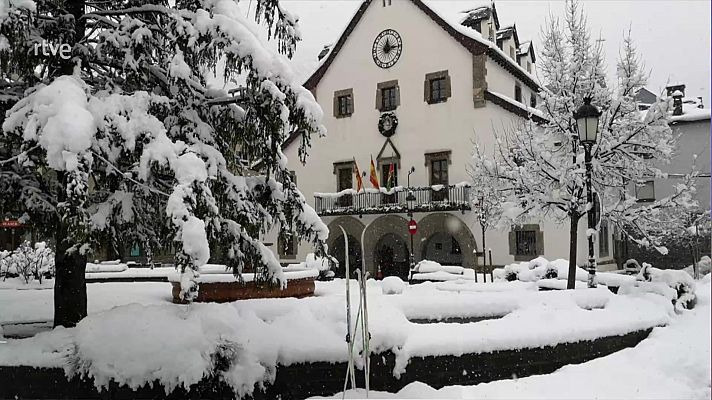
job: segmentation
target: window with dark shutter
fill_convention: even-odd
[[[451,81],[447,70],[426,74],[424,85],[424,99],[428,104],[432,104],[444,102],[451,96]]]
[[[643,184],[636,185],[636,196],[638,202],[651,202],[655,201],[655,194],[654,181],[650,180],[642,183]]]
[[[535,108],[536,108],[537,104],[536,95],[534,94],[532,94],[530,98],[530,107]]]
[[[339,118],[348,117],[352,115],[354,110],[353,99],[353,89],[345,89],[334,92],[334,117]]]
[[[391,81],[378,83],[376,94],[376,109],[382,112],[395,110],[400,104],[400,97],[398,83],[397,79]]]
[[[515,231],[516,237],[516,251],[515,255],[528,256],[536,256],[536,231],[525,230],[527,231],[521,230],[523,231]]]
[[[518,102],[522,103],[522,91],[521,87],[518,83],[516,84],[515,85],[515,100]]]
[[[544,251],[544,236],[538,224],[527,224],[514,227],[509,233],[509,253],[514,256],[515,261],[528,261],[535,258],[539,255],[542,255]]]
[[[448,199],[448,186],[449,182],[448,173],[448,159],[435,159],[431,160],[430,171],[430,185],[435,187],[432,192],[432,201],[443,201]]]

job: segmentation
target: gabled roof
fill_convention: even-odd
[[[509,38],[514,37],[515,47],[519,48],[520,44],[516,28],[516,25],[517,24],[505,27],[498,30],[496,34],[496,40],[498,43]]]
[[[525,55],[529,55],[533,63],[537,62],[536,61],[535,54],[532,41],[526,41],[522,43],[521,44],[517,51],[518,62],[520,57]]]
[[[488,40],[482,38],[480,34],[472,29],[455,22],[447,21],[421,0],[409,0],[459,43],[474,55],[480,55],[485,53],[493,60],[533,90],[538,91],[540,87],[530,74]],[[304,84],[306,88],[311,90],[316,87],[328,69],[363,16],[366,10],[373,2],[372,0],[364,0],[330,52],[326,55],[317,69],[307,80]]]
[[[492,1],[487,4],[475,7],[461,12],[461,13],[466,15],[460,22],[461,25],[471,27],[476,23],[493,17],[495,24],[495,30],[499,30],[500,26],[494,1]]]

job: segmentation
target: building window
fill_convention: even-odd
[[[381,89],[382,102],[381,109],[383,111],[388,111],[395,110],[397,106],[396,101],[396,87],[388,87]]]
[[[344,190],[353,188],[353,162],[345,162],[343,163],[338,163],[334,164],[334,172],[337,178],[337,192],[340,192]],[[338,197],[336,202],[339,207],[350,207],[353,203],[353,196],[350,194],[345,194]]]
[[[398,185],[398,166],[396,162],[388,163],[381,164],[381,185],[386,188],[392,188]],[[390,204],[397,203],[397,199],[398,193],[391,194],[382,194],[382,203]],[[391,166],[393,169],[393,173],[392,180],[389,182]]]
[[[531,73],[532,70],[531,67],[532,66],[530,61],[527,61],[527,68],[526,66],[527,72]]]
[[[443,201],[448,199],[448,159],[437,159],[431,160],[430,171],[430,186],[439,185],[443,187],[434,188],[432,192],[432,201]]]
[[[544,242],[543,233],[538,225],[534,224],[527,224],[513,228],[513,230],[509,232],[509,253],[514,256],[515,261],[528,261],[542,254],[544,249],[543,242]]]
[[[605,257],[609,256],[609,230],[607,221],[602,220],[600,223],[598,232],[599,250],[599,257]]]
[[[377,85],[376,100],[376,109],[382,112],[395,110],[399,106],[400,102],[399,89],[397,80],[392,80],[394,81],[382,82]]]
[[[529,230],[515,231],[516,236],[516,240],[515,255],[528,256],[537,256],[536,247],[536,232]]]
[[[351,116],[354,112],[353,93],[353,89],[345,89],[334,92],[334,99],[333,103],[334,113],[334,117],[338,118],[342,118]]]
[[[636,185],[636,197],[639,202],[651,202],[655,201],[655,197],[654,182],[653,180],[649,180],[642,183],[643,184]]]
[[[521,87],[518,83],[516,84],[515,85],[515,100],[518,102],[522,103],[522,91]]]
[[[532,108],[536,108],[537,104],[537,102],[536,95],[532,93],[530,99],[530,107]]]
[[[426,74],[424,85],[424,100],[429,104],[444,102],[451,96],[451,81],[447,70]]]
[[[280,234],[278,238],[278,251],[281,258],[296,258],[297,252],[297,239],[295,234],[291,233],[284,234]]]

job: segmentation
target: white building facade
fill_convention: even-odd
[[[374,274],[406,276],[411,249],[416,262],[423,259],[474,268],[482,265],[482,234],[471,198],[477,190],[466,184],[474,140],[487,150],[494,149],[494,131],[505,129],[524,117],[542,120],[535,108],[539,86],[532,73],[535,61],[534,49],[530,42],[520,43],[515,26],[501,27],[493,4],[467,11],[455,19],[443,18],[422,0],[374,0],[364,2],[338,40],[306,83],[325,112],[326,138],[313,138],[307,165],[298,164],[298,146],[288,140],[283,148],[296,177],[298,187],[330,228],[328,243],[331,253],[343,264],[344,256],[342,226],[349,235],[351,264],[358,265],[363,257],[368,269]],[[499,266],[544,255],[549,259],[569,258],[568,225],[545,221],[512,228],[508,231],[486,231],[486,245],[491,251],[493,265]],[[312,249],[307,243],[281,243],[273,233],[266,238],[283,264],[304,259]],[[604,243],[596,245],[601,269],[614,268],[611,235],[606,235]],[[577,263],[583,266],[588,258],[585,235],[586,220],[582,218],[579,228]],[[411,238],[408,232],[407,195],[410,191],[415,197],[413,218],[418,224],[417,233]],[[372,189],[368,173],[372,158],[381,187],[391,187],[390,191]],[[366,189],[357,193],[356,168],[366,173],[362,183]]]

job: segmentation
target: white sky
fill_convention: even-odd
[[[587,14],[592,37],[603,37],[609,73],[613,79],[617,57],[624,33],[630,27],[640,55],[651,74],[647,88],[657,93],[662,91],[668,81],[686,83],[686,97],[703,96],[706,109],[710,107],[710,1],[636,0],[632,1],[590,0],[581,3]],[[281,0],[287,9],[299,15],[303,39],[298,45],[298,49],[293,61],[301,77],[306,78],[315,68],[318,54],[324,44],[334,43],[361,2],[352,0]],[[497,0],[496,5],[502,27],[516,22],[520,41],[533,40],[537,53],[540,49],[540,29],[550,12],[557,16],[562,16],[564,8],[563,1],[538,0],[534,1],[512,0]],[[437,9],[455,12],[481,4],[483,0],[430,0],[439,2]]]

